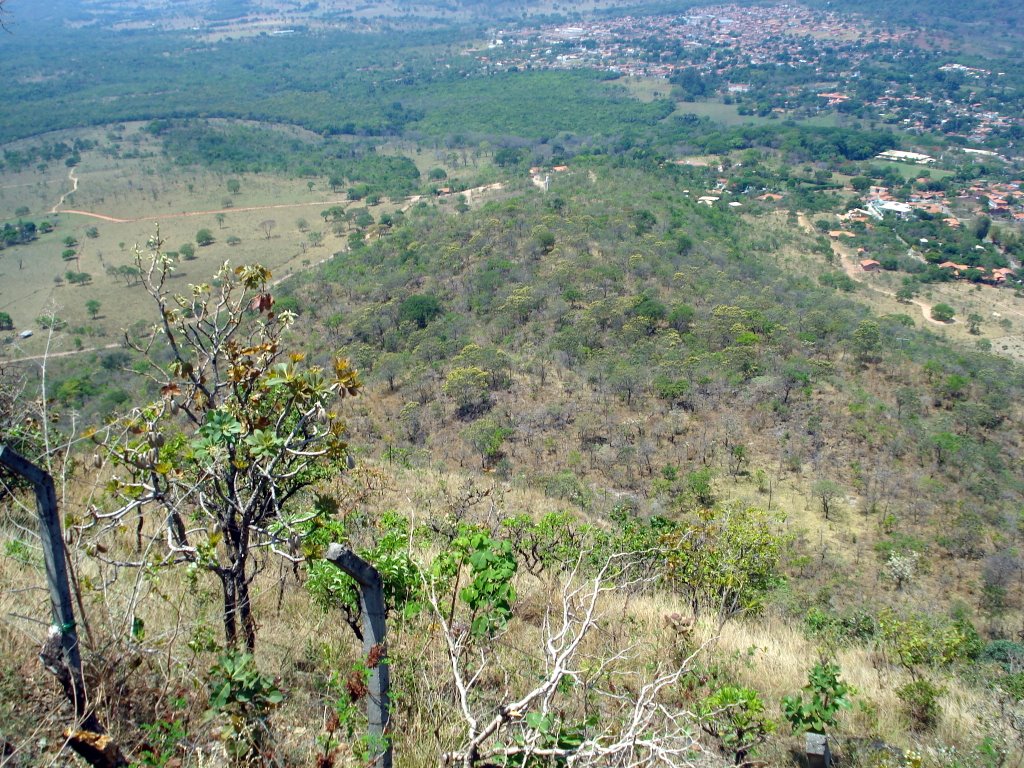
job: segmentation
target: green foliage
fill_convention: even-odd
[[[490,401],[488,384],[489,378],[486,371],[476,366],[453,368],[446,377],[443,387],[444,394],[453,400],[457,407],[457,411],[460,417],[467,418],[486,410]]]
[[[824,734],[830,728],[834,728],[838,722],[838,716],[841,711],[850,709],[852,705],[851,697],[856,694],[856,689],[840,680],[840,670],[837,664],[829,662],[819,662],[809,671],[808,684],[803,688],[804,694],[783,697],[781,704],[784,715],[796,733],[810,732]]]
[[[494,540],[484,532],[468,532],[453,539],[448,548],[437,557],[432,567],[432,576],[436,584],[446,585],[455,590],[459,600],[471,611],[465,621],[472,635],[481,639],[492,636],[505,628],[512,615],[512,605],[517,596],[513,581],[518,567],[510,541]],[[454,620],[454,600],[448,618],[449,623]]]
[[[1024,666],[1024,644],[1003,639],[988,642],[981,651],[978,659],[983,662],[999,664],[1005,672],[1016,671]]]
[[[689,497],[696,506],[706,508],[712,507],[716,502],[717,498],[713,483],[714,475],[712,470],[708,467],[688,473],[686,480],[686,490]]]
[[[758,692],[752,689],[738,686],[723,686],[700,702],[697,712],[701,728],[715,739],[720,750],[732,756],[736,766],[748,765],[748,756],[774,732],[776,724],[765,716],[764,705]]]
[[[941,715],[941,707],[939,700],[945,689],[925,679],[918,679],[899,687],[896,691],[897,698],[899,699],[915,730],[924,731],[934,730]]]
[[[381,577],[388,621],[405,620],[415,616],[422,608],[422,575],[409,549],[409,525],[407,520],[393,512],[386,512],[371,523],[375,543],[358,551],[359,556],[375,568]],[[356,636],[362,639],[360,602],[358,588],[354,580],[340,569],[318,557],[311,557],[307,562],[308,578],[305,586],[315,604],[326,613],[340,610]],[[346,530],[345,526],[336,520],[336,507],[332,500],[321,497],[315,508],[316,516],[306,524],[305,547],[312,556],[329,543],[350,541],[350,537],[358,532]]]
[[[0,312],[0,330],[12,330],[14,326],[13,320],[10,314],[6,312]]]
[[[463,436],[480,456],[482,468],[487,469],[492,468],[504,455],[502,448],[505,441],[514,434],[514,430],[502,425],[492,418],[483,418],[474,422],[463,431]]]
[[[526,757],[519,755],[505,759],[501,764],[505,768],[563,768],[569,765],[568,757],[583,744],[587,737],[588,731],[598,725],[599,721],[597,715],[592,715],[584,722],[568,725],[557,714],[532,711],[526,714],[524,721],[530,732],[515,734],[515,746],[526,749],[526,754],[538,749],[564,751],[564,754],[557,754],[553,757],[533,755]],[[499,748],[504,745],[495,745]]]
[[[268,715],[285,697],[272,679],[260,673],[251,654],[228,652],[221,655],[217,662],[209,671],[207,678],[207,689],[209,693],[207,717],[221,723],[220,735],[230,758],[237,764],[242,764],[259,752],[267,742],[269,734]]]
[[[954,319],[955,311],[950,305],[943,303],[939,303],[932,306],[931,313],[932,318],[940,322],[950,322]]]
[[[399,307],[399,321],[404,322],[410,322],[421,328],[425,328],[430,321],[442,314],[443,308],[439,300],[434,295],[424,295],[416,294],[405,299]]]
[[[214,243],[215,241],[212,231],[207,228],[202,228],[197,231],[195,238],[197,244],[202,247],[208,246]]]
[[[171,761],[180,758],[187,733],[186,725],[180,720],[176,719],[171,721],[161,720],[152,723],[144,724],[140,727],[146,736],[146,746],[139,752],[138,764],[150,768],[167,768],[172,765]]]
[[[909,614],[901,617],[889,609],[879,614],[879,638],[884,647],[893,653],[899,663],[912,670],[919,666],[930,667],[941,667],[977,654],[976,635],[961,622],[945,620],[924,614]]]
[[[529,515],[519,515],[506,518],[501,522],[504,532],[512,546],[517,560],[527,571],[536,576],[549,572],[571,568],[584,552],[588,536],[591,532],[589,526],[581,524],[569,512],[549,512],[535,522]]]
[[[690,519],[670,526],[660,535],[660,545],[665,547],[664,566],[667,583],[688,598],[695,615],[707,610],[726,618],[740,612],[756,612],[767,595],[782,582],[779,568],[780,560],[787,538],[780,529],[782,518],[775,514],[754,508],[732,507],[699,509]]]

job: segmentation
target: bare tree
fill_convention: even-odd
[[[468,629],[451,620],[446,599],[428,589],[428,603],[444,636],[458,712],[465,730],[460,747],[442,755],[441,765],[465,768],[498,764],[533,764],[534,760],[574,766],[692,766],[702,761],[702,749],[692,735],[697,730],[693,714],[668,701],[673,688],[688,669],[697,651],[677,663],[653,657],[649,648],[636,644],[595,656],[592,637],[607,618],[607,599],[611,593],[645,587],[649,576],[622,576],[635,571],[637,555],[613,556],[593,578],[583,578],[579,564],[567,576],[543,618],[536,686],[515,696],[507,690],[496,700],[488,697],[486,681],[499,666],[493,655],[497,642],[479,646]]]
[[[265,235],[266,239],[270,239],[272,230],[276,227],[276,221],[272,219],[267,219],[260,222],[260,227],[263,231]]]

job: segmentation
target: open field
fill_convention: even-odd
[[[770,118],[753,115],[741,115],[738,111],[738,107],[734,104],[725,104],[719,101],[710,101],[706,102],[678,102],[674,115],[694,114],[700,117],[705,117],[729,127],[746,124],[766,124]]]
[[[905,163],[890,161],[877,161],[881,167],[895,167],[905,179],[916,179],[924,175],[934,179],[943,179],[954,175],[953,172],[928,166],[924,166],[912,163]]]
[[[348,200],[343,192],[332,192],[325,178],[289,178],[265,174],[225,174],[175,166],[161,156],[159,143],[133,125],[117,135],[141,157],[113,157],[99,150],[85,151],[74,169],[55,162],[43,169],[0,176],[0,217],[15,221],[15,208],[28,206],[32,221],[50,220],[56,227],[33,242],[0,251],[0,309],[13,317],[16,331],[36,330],[34,337],[15,341],[13,332],[6,335],[0,358],[16,359],[42,354],[46,343],[37,319],[52,314],[67,324],[67,333],[56,334],[50,352],[72,352],[78,349],[101,348],[118,341],[124,328],[149,314],[148,298],[141,286],[108,274],[108,270],[134,266],[134,246],[143,247],[158,231],[166,251],[178,251],[184,243],[195,247],[195,258],[180,261],[174,277],[184,288],[189,282],[207,279],[226,259],[234,263],[260,262],[273,271],[277,281],[347,249],[348,228],[336,233],[320,214],[333,205],[352,211],[366,209],[374,218],[410,206],[410,200],[387,201],[369,207]],[[461,158],[438,157],[436,152],[410,152],[423,172],[438,165],[456,172],[445,160],[462,167]],[[215,242],[203,248],[194,241],[199,229],[210,229]],[[64,278],[68,271],[88,273],[92,280],[75,286]],[[76,258],[61,259],[67,236],[76,239]],[[493,195],[493,191],[467,195],[471,204],[479,204]],[[100,310],[93,318],[85,308],[88,301],[100,301]],[[322,243],[310,245],[309,232],[321,232]],[[91,131],[85,136],[103,143],[102,131]],[[237,195],[228,191],[228,179],[239,182]],[[389,147],[385,152],[397,154],[409,148]]]
[[[642,77],[630,77],[619,78],[615,83],[624,87],[636,98],[641,102],[648,103],[659,98],[668,98],[671,94],[672,86],[665,78]]]

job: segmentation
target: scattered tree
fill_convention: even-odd
[[[184,297],[172,293],[169,283],[171,264],[163,255],[158,237],[152,238],[148,255],[136,253],[144,284],[155,305],[159,330],[145,345],[128,341],[149,363],[149,376],[162,384],[160,399],[133,411],[97,436],[122,472],[110,488],[122,503],[110,516],[127,525],[129,518],[152,519],[167,532],[154,534],[153,545],[163,541],[167,551],[151,564],[157,568],[180,564],[213,574],[221,584],[226,645],[255,647],[257,627],[249,588],[270,552],[301,559],[301,540],[321,519],[302,494],[321,477],[344,468],[347,452],[342,421],[332,409],[335,399],[356,394],[361,384],[348,362],[337,358],[329,371],[303,363],[303,355],[286,356],[281,339],[295,316],[288,312],[273,313],[269,271],[258,265],[221,269],[211,283],[197,285]]]
[[[91,319],[96,319],[102,306],[100,301],[95,299],[89,299],[85,305],[87,311]]]
[[[931,315],[933,319],[944,323],[948,323],[954,321],[955,311],[950,305],[943,303],[938,303],[933,306],[931,310]]]
[[[202,247],[211,245],[216,240],[210,230],[206,228],[201,228],[197,233],[195,238],[198,245]]]

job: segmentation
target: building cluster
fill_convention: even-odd
[[[719,92],[725,96],[770,103],[773,111],[784,114],[798,110],[844,109],[854,99],[863,70],[874,67],[881,58],[897,62],[915,48],[916,30],[881,26],[857,15],[816,10],[793,4],[746,6],[726,4],[693,9],[677,15],[632,16],[495,32],[489,47],[472,52],[487,69],[592,68],[624,75],[672,78],[687,70],[717,77]],[[912,132],[944,132],[980,143],[1024,120],[1001,113],[991,101],[984,100],[976,93],[997,82],[1005,74],[938,60],[933,71],[961,78],[966,85],[954,93],[935,89],[927,83],[887,82],[878,92],[860,96],[864,106],[884,120]],[[800,68],[811,74],[808,81],[778,87],[748,82],[744,74],[751,65]],[[842,86],[822,89],[821,84],[831,82]]]

